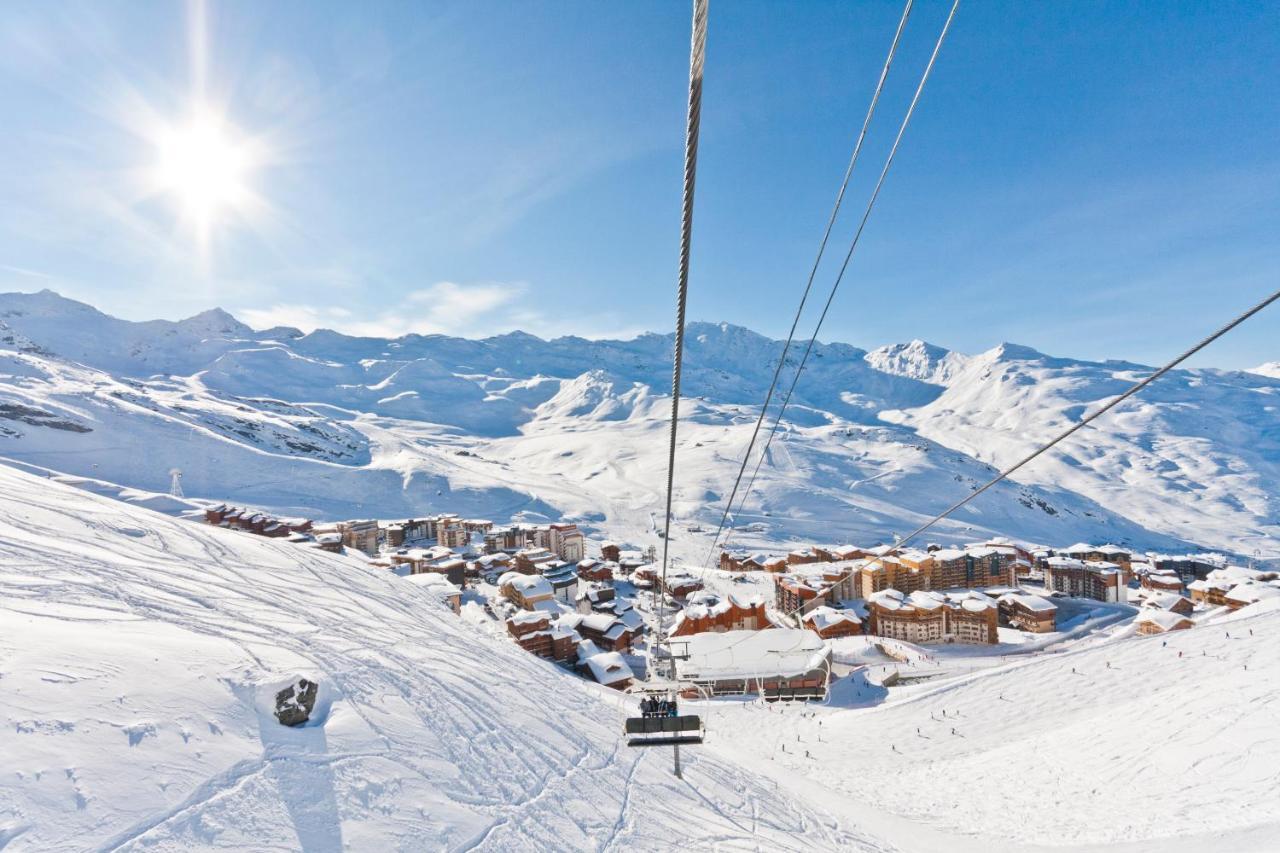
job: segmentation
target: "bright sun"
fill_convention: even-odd
[[[255,164],[250,144],[224,118],[208,112],[198,111],[184,124],[163,128],[156,140],[158,155],[155,177],[158,188],[173,197],[180,205],[184,217],[195,230],[202,244],[207,243],[211,231],[221,217],[243,211],[253,198],[247,181]]]

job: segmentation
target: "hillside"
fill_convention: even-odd
[[[1033,657],[885,691],[865,668],[838,682],[826,705],[768,706],[731,700],[699,704],[710,730],[707,745],[685,751],[685,781],[670,776],[668,750],[629,750],[618,742],[625,697],[576,678],[453,615],[428,589],[347,559],[288,544],[183,521],[0,466],[0,682],[6,698],[0,730],[0,843],[6,850],[379,849],[737,850],[1188,851],[1209,848],[1262,852],[1280,845],[1280,743],[1272,735],[1280,681],[1280,612],[1272,601],[1167,637],[1101,636],[1068,652]],[[317,719],[301,729],[285,729],[270,716],[274,691],[301,675],[320,683]]]
[[[247,503],[286,514],[393,517],[447,511],[490,517],[573,518],[590,532],[637,543],[650,543],[663,480],[671,337],[649,334],[627,341],[543,340],[519,332],[481,340],[413,335],[387,340],[284,329],[255,331],[217,310],[178,322],[128,323],[48,292],[0,296],[0,455],[74,474],[164,492],[171,467],[182,468],[188,495]],[[924,519],[991,476],[993,470],[1124,386],[1145,367],[1058,359],[1012,344],[969,356],[918,341],[868,352],[839,342],[818,345],[740,524],[751,528],[733,541],[764,545],[811,538],[880,542]],[[935,534],[945,542],[1005,534],[1037,542],[1109,541],[1162,550],[1209,549],[1280,556],[1280,421],[1274,416],[1280,381],[1251,372],[1178,370],[1131,406],[979,500]],[[681,528],[715,526],[782,345],[740,327],[695,323],[690,326],[676,510]],[[673,547],[685,558],[703,558],[710,534],[682,530]]]
[[[0,688],[5,693],[0,731],[0,847],[15,851],[63,849],[495,849],[661,849],[679,836],[692,848],[885,849],[830,812],[810,807],[708,752],[690,754],[684,783],[673,779],[664,756],[620,746],[623,697],[570,675],[464,623],[422,588],[343,558],[253,536],[194,525],[0,466]],[[275,689],[300,674],[319,681],[323,721],[287,730],[269,714]]]

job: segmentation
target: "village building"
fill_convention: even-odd
[[[766,629],[772,627],[768,617],[764,597],[756,593],[742,593],[735,591],[723,595],[717,592],[703,590],[690,595],[683,609],[677,615],[669,636],[686,636],[699,633],[703,633]]]
[[[585,581],[580,584],[575,597],[577,611],[584,614],[601,611],[614,611],[617,605],[623,602],[616,597],[616,590],[612,587],[593,582]]]
[[[556,555],[547,549],[540,547],[530,547],[517,552],[515,556],[514,570],[526,574],[536,574],[540,572],[543,565],[557,560]]]
[[[549,614],[540,612],[518,611],[510,616],[506,621],[508,632],[522,648],[537,656],[562,662],[573,660],[576,656],[579,639],[572,630],[554,622]]]
[[[1233,611],[1266,599],[1280,598],[1280,588],[1272,582],[1265,582],[1254,580],[1247,580],[1231,588],[1225,598],[1226,606]]]
[[[353,520],[339,523],[338,527],[342,535],[343,545],[371,556],[376,555],[379,549],[379,526],[377,520]]]
[[[677,602],[683,602],[691,595],[703,589],[702,581],[686,573],[678,571],[669,571],[664,579],[660,573],[655,575],[655,581],[660,591],[664,592]]]
[[[1176,572],[1155,570],[1144,572],[1139,575],[1140,584],[1143,589],[1158,590],[1179,593],[1183,591],[1184,585],[1180,576]]]
[[[315,542],[320,549],[331,553],[342,553],[343,549],[343,539],[342,534],[335,532],[330,533],[320,533],[315,535]]]
[[[1008,626],[1033,633],[1048,633],[1056,630],[1057,606],[1047,599],[1024,592],[1008,592],[998,598],[999,619]]]
[[[1155,590],[1146,593],[1142,602],[1143,607],[1170,611],[1185,616],[1190,616],[1194,611],[1194,603],[1187,597],[1170,592]]]
[[[786,562],[790,565],[799,565],[817,562],[822,559],[814,548],[802,548],[793,550],[786,555]]]
[[[743,572],[764,571],[765,563],[770,559],[769,555],[758,553],[750,553],[742,551],[735,551],[723,550],[720,556],[720,568],[725,571],[736,572]]]
[[[1069,557],[1050,557],[1043,562],[1044,582],[1046,590],[1059,592],[1071,597],[1083,597],[1105,602],[1125,602],[1127,598],[1127,588],[1117,565],[1105,562],[1087,561]]]
[[[615,543],[607,541],[600,544],[601,559],[608,562],[619,563],[621,556],[621,551],[619,546]]]
[[[814,562],[789,566],[791,571],[774,575],[775,603],[778,609],[784,612],[808,611],[821,606],[828,606],[841,600],[854,598],[855,580],[861,564],[857,561],[845,562]]]
[[[867,599],[868,633],[919,644],[928,643],[956,642],[978,644],[993,644],[998,642],[998,606],[991,597],[971,591],[949,595],[931,591],[917,591],[907,595],[890,588]]]
[[[575,600],[578,584],[578,575],[575,566],[559,560],[544,562],[539,567],[541,575],[550,583],[556,598],[569,602]]]
[[[549,581],[540,575],[528,575],[513,571],[501,575],[498,585],[501,595],[519,608],[525,610],[545,610],[553,612],[557,610],[554,591]]]
[[[604,613],[594,612],[589,614],[572,613],[561,616],[561,624],[573,627],[584,640],[589,640],[605,651],[629,652],[637,634],[637,630],[619,617]]]
[[[406,576],[405,580],[425,589],[448,605],[456,615],[461,613],[462,588],[456,584],[451,582],[445,575],[436,573],[422,573],[422,574]]]
[[[610,651],[601,651],[590,641],[583,641],[577,650],[578,670],[598,683],[623,692],[631,686],[635,676],[622,654]]]
[[[1158,571],[1168,571],[1178,574],[1185,586],[1196,580],[1207,578],[1209,572],[1227,567],[1227,559],[1221,554],[1178,555],[1155,554],[1150,557],[1150,562]]]
[[[671,641],[678,680],[695,684],[698,691],[713,695],[759,695],[768,700],[825,699],[830,676],[831,652],[823,640],[813,631],[791,628],[776,628],[772,630],[693,634]]]
[[[585,557],[585,539],[576,524],[568,523],[549,524],[547,548],[554,553],[562,560],[571,563],[577,563]]]
[[[439,546],[452,549],[464,549],[469,546],[471,535],[461,519],[454,516],[448,516],[440,519],[437,523],[437,542]]]
[[[1153,608],[1144,608],[1139,614],[1135,621],[1137,634],[1143,636],[1153,635],[1175,630],[1184,630],[1195,626],[1192,620],[1182,614],[1172,611]]]
[[[611,583],[614,578],[614,571],[617,567],[617,563],[591,558],[586,558],[577,563],[577,574],[581,580],[605,583]]]
[[[388,548],[398,548],[404,545],[405,539],[405,531],[403,525],[396,523],[390,523],[385,526],[383,530],[383,536],[385,543]]]
[[[862,634],[862,619],[851,610],[838,609],[827,606],[820,606],[804,614],[802,620],[804,627],[813,631],[825,640]]]

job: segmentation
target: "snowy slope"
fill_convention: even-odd
[[[170,467],[182,468],[188,494],[243,502],[289,514],[343,517],[453,511],[502,519],[515,512],[534,518],[570,517],[608,537],[648,545],[663,479],[671,336],[647,334],[630,341],[544,340],[519,332],[482,340],[412,335],[392,341],[279,328],[257,333],[217,310],[181,322],[127,323],[47,292],[0,295],[0,455],[151,491],[165,491]],[[918,341],[868,352],[840,343],[818,345],[750,501],[735,542],[765,544],[812,538],[879,541],[906,529],[959,498],[1002,464],[1120,388],[1139,366],[1054,359],[1012,344],[972,357]],[[1246,372],[1179,371],[1152,390],[1151,395],[1000,490],[984,496],[935,537],[953,541],[1002,534],[1045,543],[1102,540],[1171,551],[1200,546],[1242,554],[1280,555],[1279,381]],[[684,427],[676,505],[681,526],[715,527],[782,344],[736,326],[694,323],[686,353]],[[711,535],[684,531],[674,545],[680,556],[702,559]]]
[[[1127,637],[1074,651],[1013,661],[972,675],[886,690],[868,682],[863,670],[842,684],[829,708],[780,709],[751,704],[715,711],[713,751],[773,779],[794,796],[831,808],[853,802],[861,825],[908,849],[987,853],[1039,850],[1155,851],[1178,853],[1208,850],[1263,853],[1280,849],[1280,741],[1274,731],[1280,703],[1280,610],[1270,601],[1241,610],[1224,621],[1156,637]],[[934,661],[901,668],[907,676],[927,675]]]
[[[1252,369],[1250,372],[1272,378],[1280,379],[1280,361],[1276,361],[1266,363]]]
[[[16,851],[63,849],[305,849],[310,850],[469,849],[667,849],[676,837],[691,849],[889,849],[850,826],[847,818],[810,806],[705,751],[688,751],[685,782],[672,778],[663,753],[629,750],[618,743],[623,697],[567,674],[461,621],[423,588],[349,560],[296,546],[176,520],[7,468],[0,468],[0,755],[0,846]],[[284,729],[269,714],[275,688],[300,674],[319,680],[322,719],[300,729]]]

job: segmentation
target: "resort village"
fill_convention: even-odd
[[[1223,555],[1139,553],[1113,544],[1042,547],[1007,539],[923,548],[814,544],[779,553],[725,549],[713,569],[670,565],[664,579],[656,554],[608,541],[589,541],[575,523],[495,522],[447,515],[389,521],[356,520],[327,523],[278,517],[218,504],[204,509],[204,522],[355,557],[367,570],[392,573],[440,598],[458,615],[514,642],[529,653],[620,691],[643,679],[660,625],[665,626],[676,674],[686,690],[706,696],[757,696],[767,700],[825,699],[834,682],[851,674],[882,687],[962,667],[971,668],[1019,654],[1054,652],[1102,631],[1142,636],[1189,629],[1261,599],[1280,596],[1280,573],[1232,563]]]

